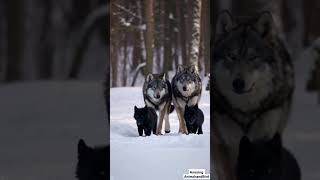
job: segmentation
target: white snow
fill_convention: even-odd
[[[171,133],[160,136],[140,137],[138,135],[136,123],[133,117],[134,113],[134,106],[143,107],[144,105],[142,93],[142,87],[136,87],[132,88],[112,88],[110,92],[111,109],[110,114],[111,121],[110,130],[111,158],[111,177],[115,180],[161,180],[165,179],[176,180],[181,180],[184,173],[187,173],[188,169],[206,169],[206,172],[210,172],[210,99],[208,91],[203,91],[202,97],[199,106],[205,114],[205,121],[203,125],[204,135],[184,135],[178,134],[178,120],[175,110],[170,116]]]

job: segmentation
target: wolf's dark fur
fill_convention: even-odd
[[[76,177],[80,180],[103,180],[107,179],[110,172],[109,171],[108,167],[109,159],[110,147],[106,146],[102,147],[91,147],[87,146],[84,140],[80,139],[78,143],[78,162],[76,172]]]
[[[198,104],[194,105],[196,106],[192,106],[190,107],[186,105],[185,109],[184,116],[185,119],[188,132],[188,133],[192,133],[203,134],[202,127],[202,125],[204,121],[204,115],[202,111],[198,108]]]
[[[146,136],[150,136],[152,131],[154,135],[155,134],[156,134],[157,119],[157,115],[154,109],[146,106],[142,108],[137,108],[135,105],[134,113],[134,117],[136,120],[139,136],[143,136],[143,132],[144,132]]]
[[[237,168],[237,172],[238,180],[301,180],[301,175],[299,166],[296,160],[292,154],[284,148],[282,146],[280,134],[276,134],[274,138],[268,141],[264,141],[255,143],[252,143],[248,138],[244,136],[241,140],[239,151],[238,161]]]

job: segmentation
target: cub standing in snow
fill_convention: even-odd
[[[245,136],[241,139],[239,150],[239,153],[237,165],[237,176],[238,180],[301,180],[301,173],[300,168],[294,156],[282,146],[281,138],[279,134],[276,134],[272,140],[265,141],[261,141],[253,143]]]
[[[87,146],[84,140],[80,139],[78,143],[78,162],[76,172],[76,177],[80,180],[103,180],[107,179],[110,172],[108,166],[109,160],[110,147],[108,146],[94,147],[94,148]]]
[[[177,113],[179,121],[179,133],[185,134],[189,134],[186,126],[184,117],[185,107],[187,104],[190,108],[190,106],[194,106],[199,103],[201,97],[202,89],[202,83],[199,75],[198,70],[196,65],[191,65],[187,67],[184,67],[180,65],[179,66],[175,75],[172,80],[173,101],[175,109]]]
[[[213,72],[211,79],[213,86],[213,119],[212,123],[214,132],[212,140],[213,162],[219,180],[231,180],[235,179],[235,167],[238,154],[238,146],[242,136],[246,136],[253,142],[262,138],[270,139],[277,133],[282,134],[286,126],[290,110],[294,85],[294,74],[292,61],[286,48],[279,38],[274,24],[272,16],[269,12],[265,12],[253,17],[242,19],[236,19],[227,11],[223,11],[218,18],[214,45],[211,53]]]
[[[165,74],[148,74],[144,83],[143,88],[143,94],[145,105],[149,107],[154,109],[155,111],[159,111],[159,118],[157,127],[156,132],[157,135],[161,135],[162,131],[163,120],[165,120],[165,133],[170,133],[169,115],[173,110],[173,106],[171,106],[172,96],[172,92],[170,83],[166,78]]]
[[[157,115],[154,109],[146,106],[143,108],[137,108],[135,105],[134,113],[134,117],[136,120],[139,136],[143,136],[143,132],[144,132],[146,136],[150,136],[152,131],[154,135],[155,133],[156,135],[157,119]]]
[[[198,108],[198,104],[194,105],[196,106],[192,106],[190,107],[186,105],[185,107],[184,118],[185,119],[188,132],[188,133],[192,133],[203,134],[202,127],[202,125],[204,121],[204,115],[202,111]]]

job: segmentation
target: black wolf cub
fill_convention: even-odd
[[[134,113],[134,117],[136,120],[137,125],[138,129],[139,136],[143,136],[143,130],[146,136],[150,136],[152,131],[153,131],[153,134],[156,134],[157,124],[157,115],[154,109],[146,106],[142,108],[137,108],[135,105]]]
[[[185,119],[188,132],[188,133],[192,133],[203,134],[202,127],[202,125],[204,121],[204,115],[202,111],[198,108],[198,104],[197,104],[193,106],[188,107],[190,106],[186,105],[185,107],[184,118]]]
[[[253,143],[245,136],[241,139],[239,150],[238,162],[237,167],[237,174],[238,180],[301,180],[301,175],[299,166],[296,160],[292,154],[284,148],[282,146],[281,138],[279,134],[276,134],[273,139],[263,142]]]
[[[84,140],[80,139],[78,143],[78,162],[76,172],[76,177],[80,180],[105,180],[109,174],[110,173],[107,167],[108,167],[107,163],[109,163],[109,159],[110,147],[106,146],[100,147],[91,147],[87,146]]]

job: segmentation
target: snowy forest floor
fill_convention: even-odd
[[[210,166],[210,99],[208,91],[203,91],[199,107],[204,112],[205,120],[203,127],[204,135],[184,135],[178,134],[178,120],[176,111],[169,115],[169,119],[171,127],[171,133],[160,136],[138,137],[136,122],[133,117],[134,113],[134,106],[143,107],[144,103],[142,93],[142,87],[135,87],[133,88],[112,88],[110,92],[111,112],[110,111],[111,121],[110,129],[111,159],[111,180],[147,180],[151,179],[156,180],[161,180],[165,179],[178,180],[182,179],[183,174],[187,173],[189,169],[205,169],[209,174]]]
[[[1,144],[0,153],[0,179],[9,180],[75,180],[75,172],[77,160],[77,144],[80,137],[84,139],[89,146],[106,144],[108,141],[107,124],[104,103],[102,88],[102,83],[98,82],[80,81],[69,81],[67,82],[43,82],[21,83],[0,86],[0,125],[1,129],[0,134],[0,140]]]

